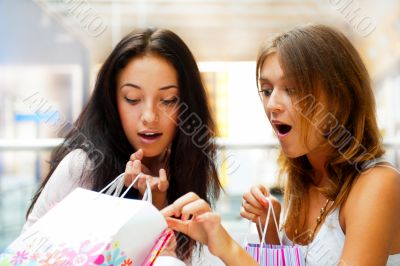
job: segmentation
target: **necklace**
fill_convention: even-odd
[[[318,227],[326,216],[326,212],[329,202],[332,202],[328,198],[324,206],[320,209],[320,213],[317,217],[316,220],[316,224],[314,228],[311,232],[309,232],[307,236],[307,241],[306,239],[305,243],[300,243],[302,244],[309,245],[307,244],[311,243],[314,238],[315,233]],[[299,239],[300,237],[298,234],[298,232],[297,227],[294,232],[294,240]]]

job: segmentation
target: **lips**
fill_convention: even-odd
[[[162,135],[162,133],[158,131],[149,130],[146,130],[138,132],[138,135],[142,141],[142,142],[147,143],[153,143],[159,139]]]
[[[279,137],[280,136],[284,136],[288,134],[291,131],[292,127],[292,126],[283,122],[276,120],[272,120],[271,122]]]

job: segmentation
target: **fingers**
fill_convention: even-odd
[[[254,198],[256,198],[258,202],[260,202],[263,206],[267,207],[268,205],[268,201],[264,198],[270,195],[268,191],[264,186],[260,185],[258,186],[253,186],[250,191]]]
[[[256,222],[258,217],[261,217],[258,215],[247,211],[242,207],[240,211],[240,216],[251,221]]]
[[[140,149],[138,150],[130,156],[130,161],[141,160],[143,159],[143,151],[144,150]]]
[[[141,174],[138,179],[134,186],[138,189],[141,194],[143,195],[147,188],[147,182],[145,181],[149,181],[150,185],[150,188],[152,191],[155,186],[155,181],[153,177],[149,175]]]
[[[158,187],[159,191],[163,192],[167,191],[168,187],[169,187],[169,183],[167,177],[166,171],[164,169],[160,169],[159,172],[159,178]]]
[[[161,211],[165,218],[169,228],[184,233],[195,240],[207,245],[211,243],[218,242],[220,230],[221,226],[220,221],[220,217],[218,214],[212,213],[211,208],[208,203],[193,192],[189,192],[175,201],[174,203],[168,206]],[[180,219],[172,217],[170,216],[180,217]],[[191,215],[194,218],[189,219]]]
[[[244,203],[242,206],[242,210],[244,210],[246,212],[254,214],[257,216],[260,216],[264,214],[265,210],[265,208],[262,209],[256,208],[251,205],[247,203]]]
[[[245,203],[241,206],[240,213],[241,217],[245,218],[252,221],[253,222],[257,222],[258,218],[262,218],[262,221],[266,215],[268,211],[268,208],[256,208],[253,206],[247,203]]]
[[[182,212],[182,208],[186,205],[199,199],[200,199],[198,195],[192,192],[189,192],[176,200],[174,203],[161,210],[161,213],[166,217],[172,217],[170,216],[180,217]]]
[[[243,200],[248,203],[254,207],[259,208],[268,207],[268,201],[264,198],[269,196],[270,195],[268,191],[264,186],[260,185],[258,186],[253,186],[250,190],[250,191],[245,193],[243,196]]]
[[[195,221],[198,222],[203,223],[207,231],[211,230],[215,228],[214,224],[220,224],[221,220],[221,218],[219,214],[211,212],[206,212],[202,214],[201,214],[195,218]]]
[[[124,182],[125,186],[129,186],[141,171],[141,164],[140,160],[137,160],[133,161],[128,161],[125,171],[125,178]],[[137,183],[136,184],[135,182],[134,187],[137,188]]]
[[[153,191],[165,192],[168,190],[169,184],[166,173],[164,169],[160,169],[160,176],[158,177],[154,177],[150,175],[148,175],[142,174],[137,182],[136,188],[140,191],[143,192],[147,189],[147,185],[146,181],[148,180],[150,185],[150,189]]]
[[[187,194],[187,198],[179,199],[174,202],[173,205],[175,208],[175,216],[177,217],[182,216],[183,221],[187,220],[190,216],[195,216],[205,212],[211,211],[210,207],[206,201],[198,197],[195,193],[191,192]]]
[[[251,192],[246,192],[243,196],[243,202],[245,202],[251,205],[256,208],[262,209],[263,207],[263,206]]]
[[[199,215],[192,220],[188,220],[182,221],[182,220],[169,217],[166,218],[167,224],[170,229],[181,232],[187,235],[195,240],[207,245],[208,245],[211,238],[218,238],[219,230],[221,226],[221,219],[219,215],[215,213],[209,211]]]
[[[182,207],[181,214],[181,218],[183,221],[187,220],[191,217],[195,218],[199,215],[211,211],[211,209],[207,202],[205,200],[201,199],[198,199],[194,201],[189,203]]]
[[[256,222],[258,217],[265,216],[268,209],[268,201],[264,198],[270,195],[268,191],[264,186],[260,185],[258,186],[253,186],[248,193],[247,191],[243,196],[243,202],[241,207],[240,214],[242,217],[250,220]]]
[[[185,234],[188,235],[189,230],[189,226],[188,226],[191,221],[181,221],[181,220],[168,217],[166,217],[166,221],[169,229],[170,228],[171,229]]]
[[[144,153],[142,149],[140,149],[138,150],[130,156],[130,161],[134,161],[137,160],[142,161],[143,157],[144,157]],[[146,174],[150,174],[151,171],[149,169],[146,165],[142,164],[141,165],[141,172],[145,173]]]

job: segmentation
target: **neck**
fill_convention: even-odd
[[[152,175],[158,176],[159,172],[160,169],[163,168],[165,169],[166,159],[166,153],[163,153],[159,155],[154,157],[144,157],[142,160],[142,164],[147,167],[150,171]]]
[[[328,185],[329,184],[329,180],[328,175],[326,171],[325,166],[327,159],[327,154],[326,150],[315,150],[309,153],[308,152],[307,157],[313,169],[313,180],[314,184],[318,187],[324,187]]]

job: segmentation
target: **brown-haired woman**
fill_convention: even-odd
[[[376,121],[374,96],[367,71],[357,51],[343,34],[329,27],[320,25],[308,25],[291,30],[275,38],[261,49],[257,62],[257,78],[260,96],[266,113],[281,144],[282,173],[286,178],[285,187],[284,220],[281,227],[281,234],[270,233],[264,240],[268,243],[278,243],[281,236],[284,244],[297,244],[302,249],[308,265],[400,265],[400,173],[382,158],[384,152]],[[229,265],[251,265],[255,263],[228,235],[220,224],[218,215],[210,212],[210,208],[194,194],[188,194],[163,211],[167,217],[171,212],[196,215],[195,219],[189,222],[168,218],[171,228],[192,234],[209,245],[211,252],[219,256]],[[268,193],[268,189],[261,185],[253,187],[243,197],[241,216],[252,221],[266,221],[268,202],[264,197],[270,197],[279,218],[281,204]],[[220,248],[219,243],[225,243],[225,248]],[[238,255],[232,255],[228,248]],[[274,232],[272,227],[267,232]]]

